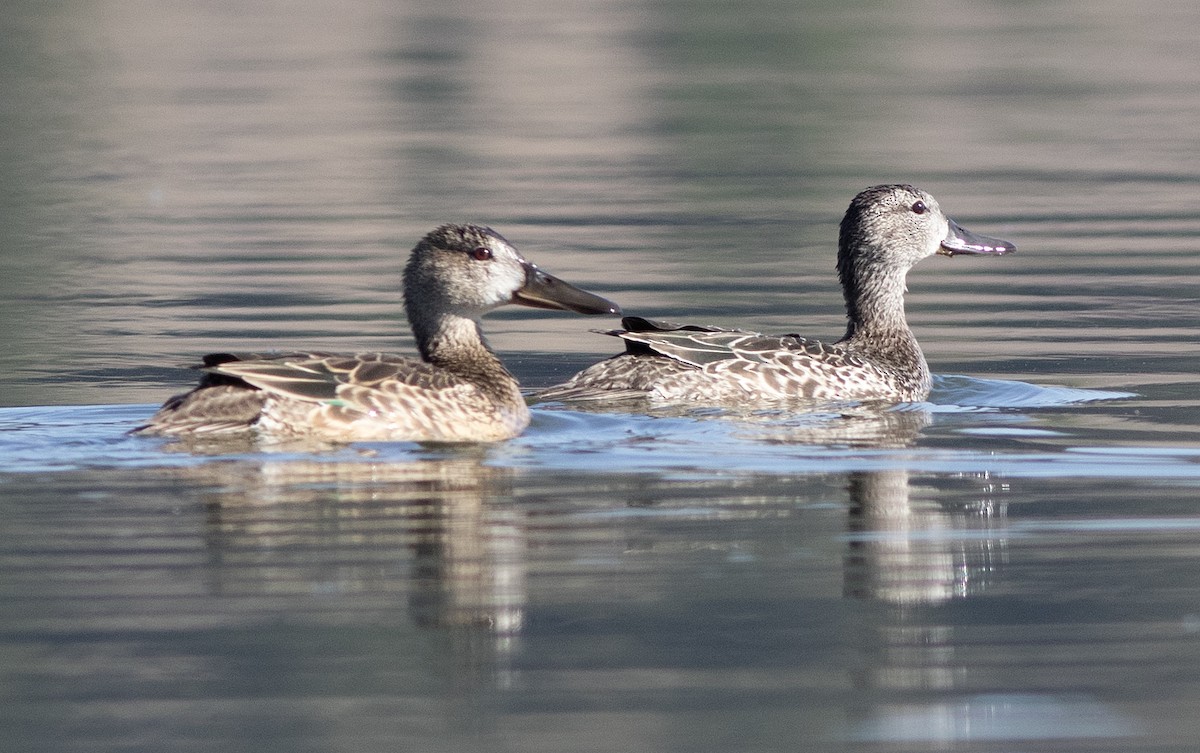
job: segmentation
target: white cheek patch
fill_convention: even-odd
[[[524,268],[519,265],[511,263],[506,260],[494,266],[488,287],[489,299],[494,300],[495,304],[507,303],[515,292],[521,289],[526,284],[526,274]]]

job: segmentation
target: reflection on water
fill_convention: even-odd
[[[127,695],[116,714],[142,714],[174,738],[198,714],[222,730],[237,730],[243,703],[224,701],[232,691],[262,698],[257,723],[284,744],[302,735],[353,741],[360,723],[384,737],[494,746],[497,729],[532,743],[570,718],[572,729],[626,750],[638,740],[677,740],[696,750],[724,749],[713,727],[745,714],[760,714],[762,742],[800,723],[821,741],[952,743],[990,739],[1077,739],[1141,734],[1104,646],[1115,640],[1155,660],[1142,665],[1140,683],[1199,658],[1179,594],[1194,594],[1198,564],[1181,511],[1195,496],[1187,481],[1159,485],[1159,503],[1141,503],[1146,518],[1113,529],[1075,517],[1089,508],[1108,518],[1142,489],[1137,477],[1099,487],[1086,503],[1072,493],[1069,479],[995,478],[985,470],[933,474],[907,468],[935,414],[915,409],[825,421],[792,419],[798,443],[787,445],[767,421],[692,420],[748,436],[766,426],[771,440],[730,445],[738,453],[765,446],[794,454],[823,453],[825,470],[721,473],[711,458],[703,471],[563,471],[547,450],[525,446],[545,467],[507,463],[513,445],[454,450],[373,445],[336,453],[160,454],[159,464],[57,474],[48,486],[39,473],[4,473],[0,509],[8,529],[0,560],[10,565],[1,591],[0,631],[13,649],[0,669],[11,692],[74,720],[88,713],[78,694],[115,703],[101,679],[64,685],[65,664],[25,644],[48,635],[76,673],[119,680]],[[48,734],[27,700],[8,705],[17,729]],[[1162,582],[1138,582],[1136,560],[1157,561]],[[160,710],[141,699],[182,694],[189,699]],[[1113,705],[1078,689],[1094,687],[1098,671]],[[1086,731],[1070,720],[1073,710],[1096,717]],[[133,441],[101,420],[110,443]],[[616,737],[605,737],[615,713],[624,720]],[[714,714],[711,725],[695,726],[695,715]],[[119,657],[136,653],[138,671]]]
[[[955,631],[951,625],[927,622],[926,608],[979,594],[1003,564],[1005,555],[1005,503],[988,493],[950,509],[912,493],[910,474],[904,470],[851,472],[848,485],[849,509],[845,593],[850,598],[875,600],[885,605],[884,618],[875,627],[875,636],[865,642],[871,648],[868,656],[861,657],[853,681],[858,690],[922,691],[953,691],[963,669],[955,653]],[[958,701],[965,708],[972,702]]]
[[[899,605],[938,604],[953,598],[963,598],[984,588],[990,573],[1004,560],[1004,541],[1000,532],[1006,527],[1004,503],[987,496],[961,503],[952,511],[934,503],[914,501],[910,498],[910,474],[905,470],[851,472],[848,487],[850,508],[846,595],[857,598],[871,598]]]
[[[367,594],[374,599],[396,598],[406,601],[415,625],[447,632],[467,674],[493,674],[515,647],[522,625],[526,599],[525,518],[511,503],[511,471],[483,465],[481,453],[468,449],[447,458],[403,464],[355,461],[342,463],[291,461],[230,465],[215,462],[179,470],[176,477],[190,487],[215,489],[202,495],[207,512],[204,534],[213,593],[221,597]]]

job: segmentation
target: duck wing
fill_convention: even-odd
[[[830,400],[881,394],[892,379],[877,365],[835,344],[830,345],[793,334],[768,335],[742,330],[699,325],[683,325],[628,316],[621,321],[625,328],[605,333],[623,339],[627,352],[586,368],[566,382],[538,393],[538,399],[577,401],[652,395],[670,401],[700,401],[717,402],[746,400],[805,399]]]
[[[485,441],[512,437],[528,424],[528,411],[518,393],[512,403],[488,394],[479,385],[424,361],[379,353],[351,354],[296,354],[249,361],[229,361],[213,367],[222,377],[238,379],[266,396],[263,420],[271,422],[275,432],[297,430],[339,440]]]
[[[804,338],[794,334],[766,335],[745,330],[723,328],[701,325],[677,325],[672,323],[631,317],[627,317],[621,321],[625,328],[607,333],[625,340],[629,354],[663,356],[700,368],[730,360],[739,360],[756,363],[775,363],[802,354],[806,357],[823,356],[832,349],[822,343]]]
[[[461,383],[451,374],[419,360],[380,353],[342,354],[308,352],[269,355],[253,354],[219,354],[205,358],[204,370],[219,377],[234,378],[271,394],[308,402],[329,402],[342,401],[374,391],[391,390],[403,386],[416,391],[440,392],[456,387]]]

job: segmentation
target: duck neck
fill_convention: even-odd
[[[870,274],[861,274],[862,270],[846,270],[861,273],[843,275],[843,285],[848,321],[847,331],[841,342],[879,359],[910,367],[917,364],[924,368],[924,359],[916,340],[907,323],[904,305],[904,295],[906,291],[905,273],[901,270],[872,270]]]
[[[450,314],[445,314],[438,317],[418,317],[410,320],[422,359],[439,368],[468,380],[483,390],[502,393],[507,397],[515,394],[519,397],[519,385],[488,344],[482,333],[478,320],[468,317]]]

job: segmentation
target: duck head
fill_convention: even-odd
[[[909,268],[922,259],[935,253],[950,256],[961,254],[978,254],[998,255],[1016,251],[1015,245],[1009,242],[971,232],[946,217],[937,201],[929,194],[910,185],[897,184],[874,186],[859,193],[852,201],[841,222],[839,244],[839,269],[848,272],[861,265],[882,268]]]
[[[450,224],[439,227],[424,237],[413,250],[404,273],[405,303],[410,321],[418,321],[434,313],[451,314],[476,319],[491,309],[510,303],[540,308],[564,310],[588,315],[619,314],[620,308],[610,301],[590,293],[546,273],[527,260],[501,235],[488,227],[471,224]]]
[[[849,302],[866,288],[893,283],[902,287],[907,270],[922,259],[935,254],[951,256],[960,254],[999,255],[1017,250],[1012,243],[968,231],[945,216],[936,200],[928,193],[907,184],[877,185],[860,192],[851,202],[840,225],[838,260],[838,273]]]

